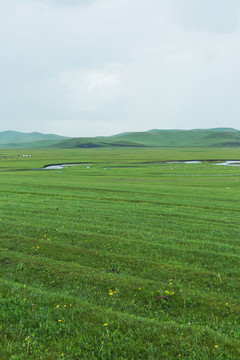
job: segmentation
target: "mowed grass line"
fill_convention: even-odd
[[[129,311],[127,313],[136,313],[137,309],[144,309],[145,306],[150,306],[150,309],[142,312],[139,316],[149,318],[157,318],[154,320],[162,322],[165,317],[165,321],[170,318],[173,322],[178,315],[176,303],[166,307],[165,304],[160,305],[157,301],[156,303],[152,293],[149,297],[149,285],[145,282],[141,281],[142,289],[136,288],[137,284],[135,284],[135,292],[137,291],[136,308],[125,303],[124,306],[129,307]],[[79,282],[75,282],[75,288],[77,288],[77,295],[76,290],[71,292],[72,291],[68,288],[65,290],[56,291],[56,287],[58,289],[57,283],[49,287],[53,287],[55,292],[55,301],[61,302],[61,297],[62,293],[66,295],[68,293],[72,294],[70,302],[74,304],[76,303],[76,298],[78,303],[82,304],[82,298],[84,298],[87,303],[92,305],[90,298],[94,300],[94,296],[89,296],[89,289],[87,298],[83,286],[80,286],[80,290],[77,284],[82,282],[82,278],[77,277]],[[191,311],[191,300],[189,300],[194,298],[193,294],[189,293],[184,300],[179,295],[182,292],[179,292],[178,296],[180,300],[176,298],[174,302],[178,303],[179,300],[181,304],[179,311],[179,313],[182,313],[182,309],[185,309],[190,321],[192,315],[195,314],[196,316],[196,308]],[[101,289],[101,285],[99,286],[102,282],[100,281],[99,277],[94,279],[98,284],[96,291],[93,286],[91,290],[98,294],[102,292],[104,295],[103,303],[102,301],[101,306],[105,308],[110,307],[118,312],[119,305],[116,310],[114,304],[110,305],[106,299],[109,298],[108,292],[107,288],[111,286],[112,289],[113,282],[109,286],[104,289]],[[220,307],[218,316],[224,312],[227,321],[232,320],[232,310],[230,311],[228,307],[224,306]],[[24,283],[21,302],[23,302],[25,297],[31,302],[37,299],[32,300],[31,292],[29,292],[29,288]],[[61,279],[62,281],[64,277],[64,271],[68,274],[67,282],[71,281],[71,275],[74,270],[75,269],[70,266],[60,273]],[[217,302],[215,297],[211,307],[207,300],[205,304],[205,310],[207,314],[207,309],[212,311],[216,305],[220,305],[218,300]],[[34,264],[38,267],[44,264],[44,267],[41,267],[41,273],[45,272],[47,268],[46,263],[45,264],[41,258]],[[47,280],[50,281],[52,275],[56,279],[55,271],[58,270],[53,268],[56,266],[55,262],[48,262],[49,266],[54,270],[51,274]],[[85,276],[83,277],[92,278],[93,275],[89,269],[85,269]],[[43,289],[37,282],[35,290],[37,298],[39,293],[39,289]],[[225,320],[221,325],[223,328],[223,333],[225,333],[228,324]],[[134,298],[132,290],[129,294],[129,289],[126,289],[126,283],[124,288],[130,298]],[[22,268],[18,270],[20,273],[28,266],[24,263]],[[198,300],[197,308],[200,306],[202,299],[200,299],[199,297],[194,300]],[[232,327],[228,326],[229,333],[230,339],[231,337]],[[121,293],[119,300],[121,305],[122,303],[123,297]],[[206,318],[204,322],[202,319],[204,325],[210,320]],[[171,314],[172,306],[174,307],[174,314]],[[15,280],[15,284],[19,287],[19,282]],[[22,279],[23,284],[27,279]],[[110,283],[109,277],[107,280],[108,284]],[[41,279],[41,283],[45,283],[43,279]],[[196,324],[199,324],[198,320],[196,318]],[[133,284],[130,284],[130,289],[131,289]],[[33,271],[30,267],[29,272]],[[126,312],[124,308],[123,310],[125,314]],[[211,326],[208,326],[210,331]],[[46,284],[43,288],[48,286]],[[113,302],[117,299],[111,300]],[[56,302],[54,306],[57,306]],[[68,289],[70,291],[65,291]],[[193,322],[193,327],[195,327]],[[106,285],[106,281],[104,284]],[[168,288],[172,286],[168,286]],[[142,301],[140,302],[140,298]],[[215,316],[217,315],[215,312]]]
[[[83,166],[64,169],[60,173],[51,171],[7,172],[1,173],[0,180],[1,222],[0,249],[1,359],[80,359],[166,359],[178,357],[189,359],[235,359],[239,357],[240,328],[239,323],[239,209],[238,192],[239,188],[238,169],[223,169],[203,165],[194,165],[150,164],[131,169],[127,168],[104,170],[107,164],[118,165],[118,160],[111,153],[99,152],[98,163],[93,172],[88,172]],[[123,155],[133,162],[142,155],[147,156],[142,150]],[[200,176],[207,171],[214,176],[223,172],[220,177]],[[69,153],[64,151],[61,158],[66,160]],[[89,161],[93,159],[90,151]],[[39,157],[46,156],[39,152]],[[122,158],[119,163],[125,164]]]
[[[25,341],[30,343],[24,355],[30,357],[31,349],[39,356],[47,359],[67,357],[64,353],[58,355],[61,351],[74,352],[76,357],[80,356],[85,359],[91,358],[95,359],[115,357],[121,359],[126,359],[130,357],[146,358],[150,359],[159,358],[165,359],[183,354],[187,357],[199,359],[212,358],[216,356],[215,350],[210,349],[212,341],[224,343],[224,350],[229,354],[229,358],[234,358],[234,354],[238,352],[238,344],[234,339],[229,340],[227,335],[217,335],[207,326],[177,324],[173,321],[159,321],[138,316],[120,313],[117,311],[113,311],[81,301],[74,305],[70,303],[74,299],[70,296],[55,292],[51,293],[33,288],[29,288],[30,303],[27,299],[23,302],[21,298],[23,292],[19,284],[10,283],[11,289],[15,289],[20,296],[8,299],[8,305],[13,308],[18,307],[19,312],[14,314],[17,319],[21,318],[22,313],[25,313],[24,321],[19,329],[15,328],[8,340],[6,355],[11,355],[21,348],[20,338],[27,336]],[[26,328],[34,328],[36,335],[28,338]],[[200,354],[198,348],[203,342],[210,347],[204,348]],[[49,344],[51,338],[51,348],[47,351],[41,343]],[[225,326],[226,331],[231,334],[232,328]],[[7,284],[1,284],[7,294]],[[145,339],[145,347],[141,343],[141,339]],[[55,303],[57,297],[60,304]],[[190,340],[193,344],[190,348]],[[42,343],[38,342],[40,337]],[[99,327],[99,323],[104,324]]]

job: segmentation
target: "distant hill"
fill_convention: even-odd
[[[24,133],[16,131],[3,131],[5,132],[0,132],[0,147],[5,147],[3,146],[12,147],[18,147],[24,144],[31,143],[38,141],[56,140],[61,141],[59,140],[67,139],[67,137],[57,135],[53,134],[43,134],[38,132]]]
[[[54,145],[55,147],[68,148],[78,148],[111,147],[115,146],[122,147],[141,147],[182,146],[240,146],[240,131],[229,128],[218,128],[214,129],[205,129],[183,130],[159,130],[155,129],[144,132],[137,132],[127,133],[106,137],[82,138],[75,138],[62,141]]]
[[[67,138],[53,134],[30,133],[28,134],[11,131],[7,131],[0,133],[0,147],[11,148],[39,148],[43,147],[72,148],[90,148],[113,147],[189,147],[197,146],[212,147],[236,147],[240,147],[240,131],[232,128],[214,128],[212,129],[175,130],[162,130],[154,129],[144,132],[126,132],[121,134],[110,136]]]

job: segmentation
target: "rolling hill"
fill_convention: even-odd
[[[218,128],[216,129],[207,129],[185,130],[152,130],[144,132],[139,132],[125,133],[108,137],[82,138],[76,138],[64,140],[54,145],[55,147],[66,148],[74,148],[109,147],[115,146],[122,147],[140,147],[183,146],[240,146],[240,131],[229,128]]]
[[[20,144],[33,143],[37,141],[43,141],[56,140],[61,141],[59,140],[67,139],[67,137],[57,135],[53,134],[43,134],[38,132],[24,133],[16,131],[2,131],[4,132],[0,132],[0,146],[3,147],[6,145],[8,147],[18,147]]]
[[[190,147],[194,146],[215,147],[240,147],[240,131],[232,128],[214,128],[212,129],[174,130],[162,130],[154,129],[144,132],[128,132],[111,136],[87,137],[83,137],[69,138],[52,134],[30,133],[28,134],[11,131],[7,131],[0,133],[0,148],[42,148],[46,147],[63,148],[90,148],[113,147]]]

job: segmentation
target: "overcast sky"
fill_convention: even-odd
[[[195,128],[228,127],[240,128],[240,0],[234,0],[7,0],[0,0],[0,131],[13,130],[27,132],[36,131],[72,136],[87,136],[110,135],[126,131],[142,131],[155,128],[162,129],[188,129]]]

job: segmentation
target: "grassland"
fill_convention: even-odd
[[[0,150],[0,360],[32,359],[110,359],[240,359],[239,289],[240,243],[239,214],[240,167],[215,166],[210,161],[199,164],[166,164],[158,161],[183,160],[240,159],[240,148],[211,149],[197,148],[159,149],[142,148],[138,149]],[[57,170],[32,170],[49,164],[82,162],[84,164]],[[18,156],[22,154],[32,154],[31,158]]]

